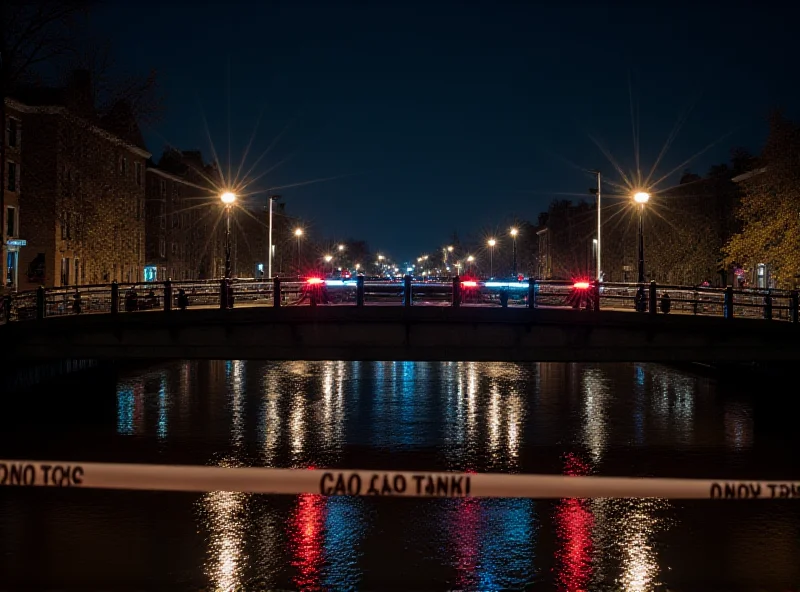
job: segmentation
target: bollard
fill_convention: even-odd
[[[593,312],[600,312],[600,282],[595,282],[592,287],[593,300],[592,305],[593,303]]]
[[[507,289],[502,289],[500,293],[500,299],[501,307],[504,308],[508,308],[508,306],[509,294]]]
[[[226,310],[228,306],[227,303],[228,292],[227,287],[227,282],[224,278],[220,280],[220,310]]]
[[[773,306],[773,302],[771,294],[771,291],[768,290],[764,298],[763,318],[766,320],[772,320]]]
[[[730,285],[724,289],[724,306],[723,310],[724,318],[729,319],[734,319],[733,300],[733,289]]]
[[[356,279],[356,285],[357,289],[356,298],[356,304],[359,308],[364,306],[364,299],[365,292],[364,285],[364,275],[359,274]]]
[[[410,275],[405,275],[404,278],[403,303],[404,307],[408,307],[412,306],[412,279]]]
[[[657,286],[655,280],[651,280],[649,287],[649,296],[648,301],[649,311],[651,315],[657,315]]]
[[[452,301],[451,303],[453,307],[460,307],[461,301],[461,281],[458,275],[453,278],[452,297]]]
[[[281,307],[281,282],[280,278],[276,277],[273,280],[273,307]]]
[[[173,295],[173,289],[172,285],[171,278],[168,278],[164,284],[164,311],[169,313],[172,309]]]
[[[793,290],[790,295],[790,321],[793,323],[798,323],[798,310],[800,307],[800,296],[797,290]]]
[[[119,311],[119,287],[116,281],[113,281],[111,285],[111,314],[117,314]]]
[[[528,281],[529,285],[528,286],[528,308],[536,308],[536,283],[533,278],[529,278]]]
[[[44,319],[45,315],[45,288],[41,286],[36,289],[36,319],[40,320]]]

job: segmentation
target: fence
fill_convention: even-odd
[[[0,322],[33,320],[59,316],[98,313],[122,313],[189,308],[231,308],[238,306],[352,305],[357,306],[481,306],[545,308],[562,307],[589,310],[618,310],[678,314],[786,320],[798,322],[798,291],[765,290],[676,286],[672,285],[611,283],[595,284],[537,280],[519,281],[463,281],[459,279],[432,281],[414,281],[409,277],[399,280],[369,280],[360,276],[353,280],[310,278],[276,278],[270,281],[248,279],[160,282],[59,287],[16,293],[1,299]]]

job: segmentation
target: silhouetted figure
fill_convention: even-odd
[[[500,299],[501,307],[506,308],[508,307],[509,295],[508,291],[503,289],[500,293]]]
[[[179,289],[177,302],[180,310],[185,310],[188,306],[188,297],[183,289]]]
[[[81,298],[80,294],[76,292],[73,297],[73,302],[72,309],[74,314],[81,314],[82,310],[81,303]]]
[[[126,312],[133,312],[137,310],[138,306],[138,295],[134,288],[130,288],[126,294],[125,303],[125,308]]]
[[[158,304],[158,300],[152,288],[147,295],[146,300],[146,305],[148,309],[156,308]]]
[[[665,291],[660,301],[660,308],[663,314],[668,314],[671,309],[671,300],[669,294]]]

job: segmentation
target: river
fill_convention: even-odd
[[[463,471],[671,477],[797,479],[792,463],[799,438],[775,388],[734,378],[725,382],[656,364],[635,364],[192,361],[133,371],[95,372],[19,399],[0,401],[0,444],[4,458],[211,465]],[[800,585],[800,501],[733,501],[457,499],[451,500],[249,495],[226,492],[205,494],[4,488],[0,492],[0,587],[4,589],[431,590],[726,590],[788,590]]]

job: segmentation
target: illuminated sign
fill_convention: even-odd
[[[17,247],[25,246],[27,245],[27,241],[23,239],[10,239],[6,242],[8,246],[19,246]]]

